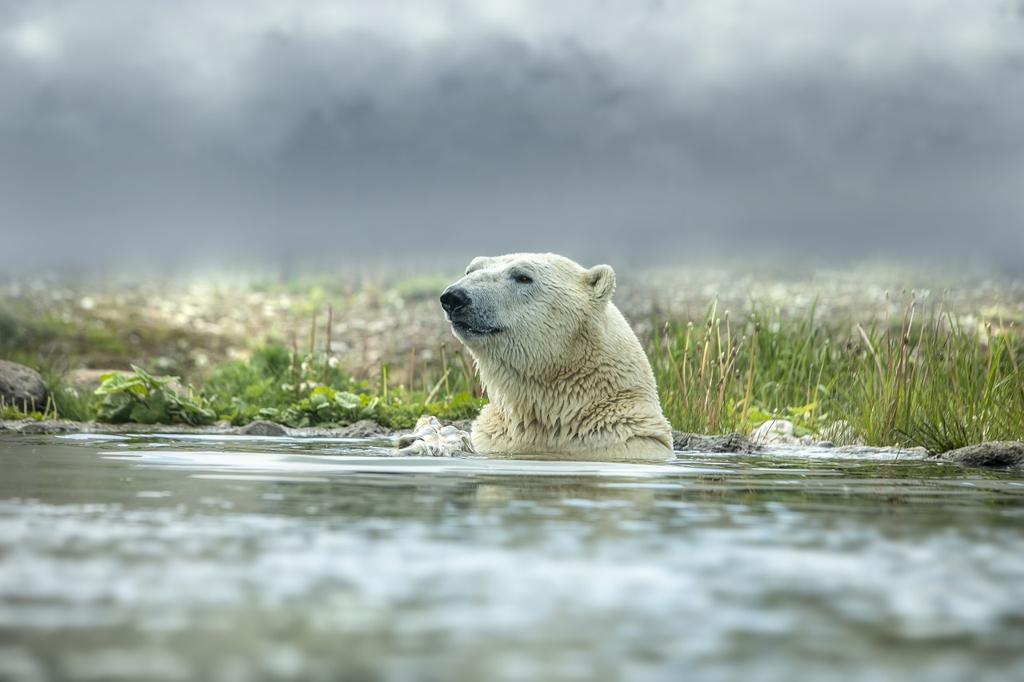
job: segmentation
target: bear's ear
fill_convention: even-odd
[[[585,272],[585,281],[587,285],[591,287],[597,300],[603,302],[609,301],[615,289],[616,279],[614,271],[609,265],[603,264],[592,267]]]
[[[486,265],[492,259],[488,257],[484,257],[475,257],[471,262],[467,268],[465,272],[467,275],[476,270],[480,269]]]

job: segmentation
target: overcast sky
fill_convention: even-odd
[[[700,258],[709,254],[974,259],[1019,268],[1024,261],[1024,0],[777,0],[458,2],[349,2],[310,0],[137,2],[0,0],[0,267],[110,261],[120,255],[175,263],[199,257],[404,260],[525,250],[556,250],[587,260],[637,262]]]

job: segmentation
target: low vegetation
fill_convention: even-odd
[[[410,428],[421,414],[430,413],[447,420],[471,419],[478,413],[484,401],[467,388],[472,378],[448,370],[427,394],[389,385],[387,368],[383,369],[378,384],[356,381],[339,369],[334,358],[313,354],[298,356],[283,346],[273,344],[259,348],[250,360],[234,362],[219,367],[202,387],[182,386],[175,377],[153,375],[138,366],[127,372],[113,372],[104,376],[94,393],[96,420],[112,423],[177,423],[195,426],[210,425],[222,419],[240,426],[257,419],[266,419],[294,427],[347,425],[363,419],[370,419],[390,428]]]
[[[796,435],[811,435],[841,442],[861,442],[872,445],[922,446],[935,453],[986,440],[1024,439],[1024,338],[1013,324],[987,323],[968,330],[957,318],[936,308],[923,314],[917,302],[910,301],[901,319],[876,321],[868,327],[855,322],[818,324],[813,310],[803,318],[791,319],[761,307],[739,324],[712,305],[703,321],[659,325],[648,348],[667,418],[680,430],[702,433],[747,432],[773,417],[793,421]]]
[[[713,303],[700,320],[652,320],[653,332],[645,339],[666,414],[676,429],[698,433],[749,432],[772,417],[793,421],[796,435],[875,445],[923,446],[934,453],[985,440],[1024,438],[1024,334],[1010,321],[977,322],[909,300],[902,315],[892,320],[819,319],[814,310],[796,317],[761,305],[738,321]],[[39,338],[61,339],[57,325],[18,326],[9,316],[0,320],[0,354],[40,369],[52,391],[45,411],[26,416],[90,421],[208,425],[224,419],[238,426],[263,418],[295,427],[345,425],[368,418],[392,428],[408,428],[425,412],[449,420],[472,419],[485,402],[465,353],[449,354],[441,347],[433,365],[403,372],[411,385],[394,381],[386,362],[375,379],[359,381],[346,372],[329,345],[316,352],[312,340],[306,353],[272,342],[257,348],[246,361],[225,361],[196,378],[196,387],[140,367],[105,375],[96,391],[68,386],[63,375],[69,361],[61,353],[31,354]],[[1,418],[26,417],[12,406],[0,405]],[[108,334],[107,345],[116,350],[116,335]]]

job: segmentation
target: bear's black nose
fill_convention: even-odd
[[[447,313],[452,314],[469,305],[471,301],[469,296],[464,289],[455,287],[450,287],[442,293],[440,300],[442,307]]]

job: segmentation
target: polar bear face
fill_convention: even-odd
[[[587,270],[572,260],[558,255],[518,253],[495,257],[478,257],[471,262],[464,276],[447,288],[441,296],[441,302],[454,333],[478,357],[500,360],[504,364],[522,369],[555,363],[563,356],[584,328],[606,305],[614,291],[615,276],[611,266],[599,265]]]

